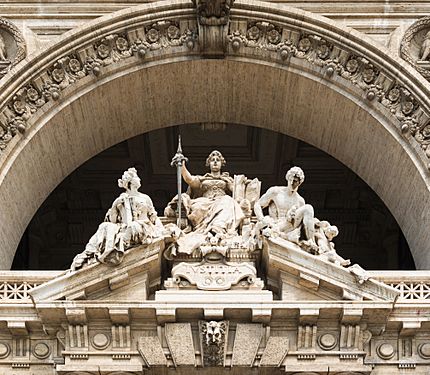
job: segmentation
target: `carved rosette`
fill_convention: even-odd
[[[224,364],[229,326],[228,321],[199,321],[199,331],[203,366],[207,367],[212,366],[223,366]]]
[[[0,78],[2,78],[11,68],[17,64],[26,57],[26,46],[25,41],[22,34],[18,28],[12,23],[4,18],[0,17]]]
[[[269,52],[272,59],[288,64],[292,57],[300,59],[320,68],[327,78],[331,78],[337,75],[345,79],[364,92],[367,100],[377,102],[389,110],[399,124],[399,130],[405,136],[410,135],[420,146],[427,158],[430,158],[430,116],[425,113],[412,93],[405,87],[384,72],[381,68],[371,61],[355,52],[342,49],[329,40],[314,34],[283,28],[268,22],[252,21],[237,23],[235,28],[231,27],[228,36],[229,52],[239,55],[243,54],[261,56],[264,51]],[[430,32],[430,20],[426,24]],[[430,170],[430,164],[426,165]]]
[[[201,2],[195,1],[196,11],[187,18],[154,18],[141,25],[119,29],[113,34],[108,34],[85,45],[81,49],[68,51],[63,57],[57,57],[52,65],[40,71],[13,93],[0,109],[0,151],[4,149],[17,134],[26,130],[31,117],[50,101],[59,99],[64,89],[84,77],[91,75],[97,77],[104,72],[105,66],[137,57],[147,61],[178,55],[194,55],[198,53],[210,57],[222,57],[226,55],[252,57],[286,65],[294,58],[304,60],[328,79],[338,75],[363,92],[363,96],[370,102],[381,105],[391,113],[393,121],[414,149],[423,149],[421,157],[426,166],[430,169],[430,131],[429,124],[430,114],[423,105],[423,100],[413,88],[405,85],[397,73],[367,56],[365,52],[359,53],[357,48],[352,49],[340,40],[314,33],[304,26],[301,30],[280,19],[275,22],[270,19],[258,18],[258,12],[254,14],[251,21],[235,18],[230,15],[231,2]],[[402,57],[413,64],[417,61],[419,43],[423,41],[429,22],[429,17],[424,17],[413,25],[405,35],[401,51]],[[14,32],[20,52],[15,57],[15,62],[26,55],[23,40]],[[2,36],[12,32],[7,21],[3,21]],[[415,53],[410,42],[416,33]],[[426,70],[419,71],[426,75]]]
[[[179,21],[160,21],[126,33],[111,34],[95,41],[90,45],[80,50],[72,52],[56,61],[38,77],[16,91],[12,98],[0,112],[0,151],[5,149],[10,141],[19,133],[24,133],[27,128],[27,121],[42,107],[51,101],[57,101],[65,89],[88,75],[99,77],[104,67],[121,62],[126,59],[135,57],[144,58],[149,51],[166,50],[173,52],[184,49],[188,50],[193,49],[197,38],[197,30],[189,28],[189,22],[182,28]],[[25,46],[22,38],[22,43],[17,43],[17,53],[13,65],[25,57]],[[18,30],[13,26],[16,37],[20,35]],[[0,36],[3,31],[0,27]]]

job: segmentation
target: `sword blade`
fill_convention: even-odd
[[[178,208],[178,212],[177,225],[180,229],[181,227],[181,207],[182,199],[181,195],[182,189],[182,176],[181,171],[182,167],[182,163],[180,160],[177,165],[177,178],[178,194],[178,198],[177,202]]]

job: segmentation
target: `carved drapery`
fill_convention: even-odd
[[[428,168],[428,140],[427,117],[429,110],[426,99],[427,87],[411,69],[402,70],[404,65],[362,40],[358,34],[335,26],[326,21],[306,13],[298,23],[296,11],[287,8],[273,10],[270,5],[261,7],[240,0],[231,8],[225,59],[227,63],[245,62],[251,66],[268,66],[311,79],[352,101],[380,122],[382,131],[393,134],[391,141],[396,142],[408,155],[404,158],[415,166],[414,173],[424,180],[426,175],[422,168]],[[106,19],[100,19],[88,29],[79,30],[50,49],[34,57],[32,61],[15,68],[16,75],[3,78],[3,89],[0,95],[0,138],[1,158],[13,161],[38,131],[65,107],[101,83],[106,83],[133,70],[145,71],[149,68],[184,61],[206,63],[199,41],[199,31],[196,11],[191,2],[177,2],[150,7],[140,6]],[[419,249],[423,247],[412,242],[425,242],[426,234],[417,234],[407,226],[413,221],[408,219],[404,229],[407,238],[412,244],[412,252],[424,257]],[[2,238],[10,237],[11,230],[8,226]],[[290,53],[287,48],[289,41],[293,41]],[[30,136],[18,134],[30,130]],[[14,243],[6,252],[13,253]],[[316,47],[320,51],[318,57],[315,51]]]

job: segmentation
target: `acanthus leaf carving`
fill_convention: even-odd
[[[143,58],[152,50],[176,48],[183,53],[184,46],[193,52],[198,41],[202,53],[216,56],[225,54],[225,43],[229,43],[231,50],[234,54],[242,54],[241,48],[266,50],[274,54],[264,54],[264,58],[287,63],[291,57],[303,59],[321,68],[323,73],[329,78],[336,74],[346,79],[363,91],[367,99],[381,104],[389,110],[397,121],[399,131],[408,138],[409,142],[417,142],[422,149],[425,157],[429,158],[427,135],[428,115],[413,94],[407,95],[401,93],[408,90],[394,77],[389,78],[375,63],[321,36],[301,30],[291,30],[281,25],[262,20],[249,22],[246,30],[229,29],[228,23],[223,25],[214,41],[215,45],[210,46],[206,43],[212,38],[208,29],[210,25],[198,24],[199,30],[191,28],[192,21],[182,24],[178,21],[170,20],[160,20],[141,27],[140,38],[130,39],[130,31],[111,34],[103,37],[83,48],[88,52],[74,51],[58,60],[39,76],[28,82],[23,86],[33,86],[34,90],[29,90],[29,100],[23,104],[10,100],[1,111],[0,150],[4,150],[13,138],[28,127],[27,120],[40,108],[51,101],[59,99],[64,88],[73,84],[78,80],[90,74],[98,76],[102,73],[103,67],[137,55]],[[425,17],[411,27],[404,39],[402,53],[403,57],[406,40],[410,41],[417,31],[424,35],[425,28],[429,27],[429,19]],[[17,58],[25,57],[25,45],[17,54]],[[228,2],[225,15],[229,14],[230,5]],[[8,21],[1,20],[0,25],[6,25]]]

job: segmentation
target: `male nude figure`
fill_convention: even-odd
[[[254,210],[258,220],[265,225],[270,227],[282,237],[305,247],[312,252],[316,252],[318,247],[315,241],[315,226],[314,211],[312,206],[305,203],[305,200],[297,193],[299,186],[304,182],[304,173],[302,169],[298,167],[293,167],[286,173],[287,186],[277,186],[269,188],[265,194],[255,203]],[[268,207],[269,216],[264,216],[263,211],[264,207]],[[299,238],[304,235],[304,239]]]

